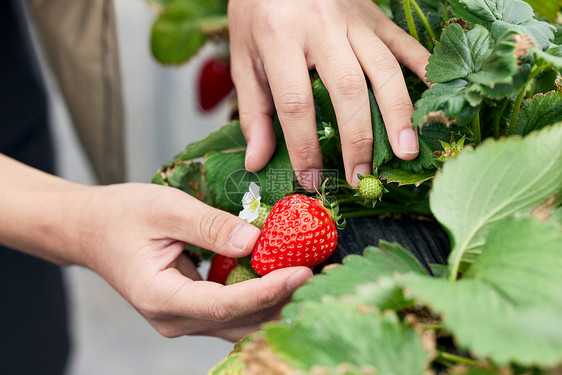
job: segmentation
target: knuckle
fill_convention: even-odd
[[[371,62],[377,71],[381,71],[387,74],[393,74],[397,72],[401,72],[400,66],[397,61],[393,56],[386,53],[374,53],[371,59]]]
[[[146,291],[146,288],[134,288],[138,291],[133,290],[127,299],[139,312],[146,320],[151,321],[156,321],[161,318],[162,312],[156,306],[158,305],[149,297],[146,296],[149,295],[144,292],[140,292],[141,290]]]
[[[223,303],[219,303],[218,301],[213,301],[209,307],[208,315],[209,319],[220,322],[228,322],[234,319],[233,310]]]
[[[349,139],[347,143],[351,149],[361,151],[367,150],[371,150],[373,145],[373,136],[372,132],[368,131],[358,131],[360,132],[355,132],[349,135]]]
[[[269,288],[261,289],[261,292],[257,294],[257,305],[262,308],[261,313],[266,314],[265,310],[274,306],[278,304],[280,297],[275,290]],[[261,315],[264,316],[266,315]]]
[[[298,90],[294,90],[288,91],[282,94],[279,101],[278,106],[278,110],[282,113],[293,118],[301,118],[314,109],[314,104],[311,97],[304,92],[306,90],[300,89]]]
[[[317,18],[323,21],[327,24],[333,23],[334,15],[338,15],[340,13],[337,13],[339,9],[337,2],[331,1],[315,1],[310,4],[314,13]]]
[[[299,161],[299,166],[303,169],[309,169],[315,165],[316,157],[321,151],[318,143],[309,142],[311,143],[301,140],[294,144],[293,144],[290,150],[291,155]]]
[[[199,222],[199,232],[203,237],[204,242],[208,243],[212,248],[212,249],[216,249],[225,242],[224,228],[227,224],[228,220],[227,217],[220,212],[215,210],[210,210],[202,216]]]
[[[366,82],[364,76],[354,71],[340,73],[338,77],[335,82],[336,93],[340,95],[354,98],[366,93],[367,89]]]
[[[153,326],[159,334],[166,338],[175,338],[181,336],[182,336],[182,332],[181,332],[171,325],[167,324],[163,323],[165,324],[154,324]]]
[[[271,37],[286,33],[287,31],[287,24],[293,23],[296,17],[295,9],[291,7],[280,7],[272,2],[262,2],[256,12],[260,15],[253,18],[255,20],[252,26],[255,31],[254,35],[259,35]]]
[[[411,101],[405,98],[403,99],[397,99],[393,101],[393,105],[390,109],[394,115],[398,118],[405,118],[409,119],[414,111],[413,105],[412,105]]]

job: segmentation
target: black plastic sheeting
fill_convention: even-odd
[[[338,231],[338,244],[337,248],[328,260],[313,270],[318,273],[325,265],[333,263],[340,263],[344,257],[350,254],[363,254],[364,249],[368,246],[378,247],[379,239],[400,244],[418,259],[423,266],[431,273],[430,264],[446,264],[446,260],[450,250],[450,244],[447,234],[439,224],[433,221],[408,218],[400,218],[400,219],[368,217],[348,220],[345,229]]]

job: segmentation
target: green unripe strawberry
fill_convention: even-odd
[[[231,271],[226,280],[225,285],[230,285],[244,281],[252,279],[257,277],[257,274],[253,270],[246,266],[242,265],[239,265]]]
[[[259,228],[260,229],[262,229],[264,223],[265,223],[266,219],[270,212],[272,207],[267,205],[261,204],[258,210],[258,217],[251,222],[251,224]]]
[[[364,176],[358,175],[360,182],[357,188],[357,192],[356,196],[360,196],[367,202],[373,202],[373,207],[375,204],[377,199],[381,200],[383,193],[388,191],[384,187],[382,183],[377,176],[367,174]]]

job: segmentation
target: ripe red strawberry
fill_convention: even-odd
[[[274,205],[263,226],[261,234],[255,246],[252,254],[251,263],[255,271],[262,276],[276,269],[293,266],[307,266],[311,267],[324,261],[333,253],[337,244],[337,233],[336,224],[330,211],[325,208],[320,200],[298,194],[294,194],[280,200]]]
[[[225,97],[231,92],[234,87],[230,72],[230,65],[227,60],[219,58],[211,58],[204,63],[199,75],[199,102],[201,107],[204,111],[208,111],[212,109]]]
[[[211,261],[211,265],[207,279],[207,280],[219,283],[224,285],[229,274],[238,264],[236,259],[218,254],[213,257]]]

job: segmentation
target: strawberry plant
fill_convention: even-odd
[[[340,264],[330,264],[294,293],[293,301],[284,308],[281,321],[269,323],[262,330],[238,343],[232,353],[214,368],[210,374],[425,374],[556,374],[562,367],[562,67],[562,30],[559,0],[376,0],[395,22],[432,51],[426,77],[433,85],[428,88],[411,73],[403,71],[415,109],[411,119],[419,134],[420,152],[415,160],[403,161],[393,155],[373,90],[369,89],[373,140],[373,176],[364,176],[360,190],[350,188],[339,176],[344,176],[336,116],[327,89],[314,71],[310,73],[316,111],[318,132],[324,160],[327,197],[339,203],[339,213],[349,221],[383,215],[402,215],[436,221],[447,232],[451,247],[445,264],[435,264],[412,254],[414,250],[393,242],[368,243],[362,255],[347,255]],[[279,122],[274,118],[277,146],[271,161],[258,173],[244,171],[245,139],[236,120],[189,146],[159,170],[152,182],[177,187],[216,207],[240,215],[250,221],[258,219],[259,212],[295,193],[304,193],[296,181]],[[209,38],[223,35],[225,4],[220,1],[171,0],[158,1],[161,11],[153,27],[152,46],[155,57],[164,64],[185,62]],[[261,188],[250,201],[244,200],[254,183]],[[203,250],[190,247],[190,251],[210,255]]]

